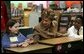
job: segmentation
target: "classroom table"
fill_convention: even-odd
[[[19,47],[13,48],[6,48],[4,49],[6,53],[15,53],[13,52],[18,53],[52,53],[52,48],[53,46],[46,45],[40,44],[36,43],[38,44],[29,45],[28,47],[23,48]]]
[[[53,52],[56,53],[60,54],[61,53],[66,53],[64,54],[68,53],[72,53],[80,51],[81,52],[82,47],[83,49],[83,43],[81,38],[77,38],[67,37],[62,37],[58,38],[55,38],[43,40],[39,41],[40,45],[41,44],[49,45],[54,47]]]

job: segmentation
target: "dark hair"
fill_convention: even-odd
[[[7,22],[6,29],[6,33],[9,34],[10,32],[9,27],[10,27],[14,26],[15,22],[16,24],[17,22],[18,21],[11,19]]]
[[[75,20],[77,23],[77,21],[81,22],[81,25],[83,25],[83,17],[81,15],[77,15]]]

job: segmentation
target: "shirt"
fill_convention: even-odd
[[[69,28],[67,34],[68,32],[69,37],[80,37],[82,35],[83,37],[83,27],[81,25],[81,28],[79,30],[79,35],[77,35],[77,31],[74,26],[73,26]]]
[[[39,34],[40,36],[40,40],[44,39],[53,38],[56,36],[56,31],[57,33],[56,27],[57,29],[56,24],[52,24],[54,23],[52,22],[51,26],[46,29],[41,23],[41,21],[39,24],[34,27],[34,34]],[[38,38],[37,37],[37,39],[38,39]]]
[[[5,48],[9,48],[10,46],[10,44],[17,44],[25,41],[26,39],[26,37],[20,33],[20,35],[19,33],[17,37],[18,41],[14,42],[11,42],[10,39],[10,35],[9,35],[6,33],[4,33],[2,39],[2,47]]]

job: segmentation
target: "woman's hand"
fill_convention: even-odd
[[[28,39],[25,41],[29,44],[30,44],[34,43],[34,39],[32,37]]]
[[[23,42],[22,46],[20,47],[27,47],[29,44],[27,42]]]

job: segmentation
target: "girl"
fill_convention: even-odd
[[[19,29],[19,23],[17,21],[13,20],[9,20],[7,24],[6,33],[3,34],[2,40],[2,44],[3,48],[16,47],[25,47],[32,43],[34,42],[32,41],[28,41],[28,40],[25,36],[20,33],[18,27]]]

